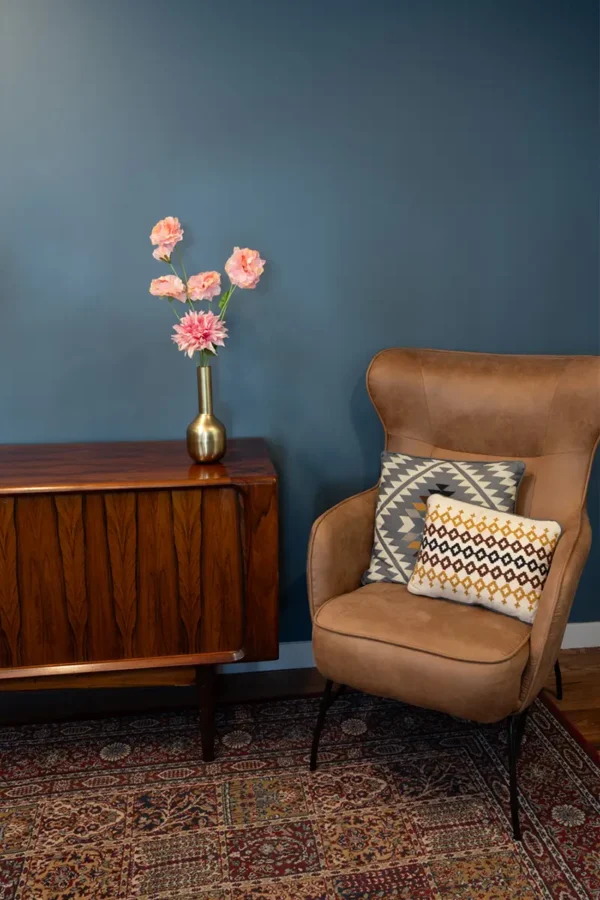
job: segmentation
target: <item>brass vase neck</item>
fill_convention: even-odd
[[[198,397],[200,414],[209,415],[213,415],[212,392],[212,385],[211,370],[210,366],[198,366],[197,371]]]

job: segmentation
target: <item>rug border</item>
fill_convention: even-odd
[[[579,730],[562,710],[558,706],[552,697],[550,697],[544,688],[537,697],[546,707],[562,726],[579,745],[597,766],[600,768],[600,754],[596,749]]]

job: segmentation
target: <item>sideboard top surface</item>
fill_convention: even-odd
[[[221,463],[209,465],[192,464],[187,454],[184,441],[4,445],[0,445],[0,496],[29,493],[120,490],[147,488],[171,488],[269,482],[277,478],[270,459],[266,443],[263,438],[240,438],[229,440],[227,452]]]

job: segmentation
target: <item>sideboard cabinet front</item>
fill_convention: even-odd
[[[195,488],[24,494],[0,497],[0,668],[87,663],[239,650],[244,644],[246,553],[244,495],[233,486]]]

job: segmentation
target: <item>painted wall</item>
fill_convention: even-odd
[[[258,291],[237,296],[229,344],[217,367],[217,408],[232,435],[267,435],[282,476],[283,558],[282,639],[301,640],[310,636],[303,574],[310,522],[328,505],[376,480],[382,434],[363,387],[368,360],[383,346],[406,345],[508,352],[598,353],[598,7],[592,0],[301,0],[101,0],[0,0],[1,139],[0,442],[173,438],[181,436],[195,409],[193,368],[170,343],[171,314],[146,288],[162,267],[151,259],[148,232],[159,217],[177,214],[186,226],[191,270],[221,267],[234,243],[260,248],[270,267]],[[600,619],[599,480],[596,474],[590,504],[597,542],[576,602],[574,620]]]

